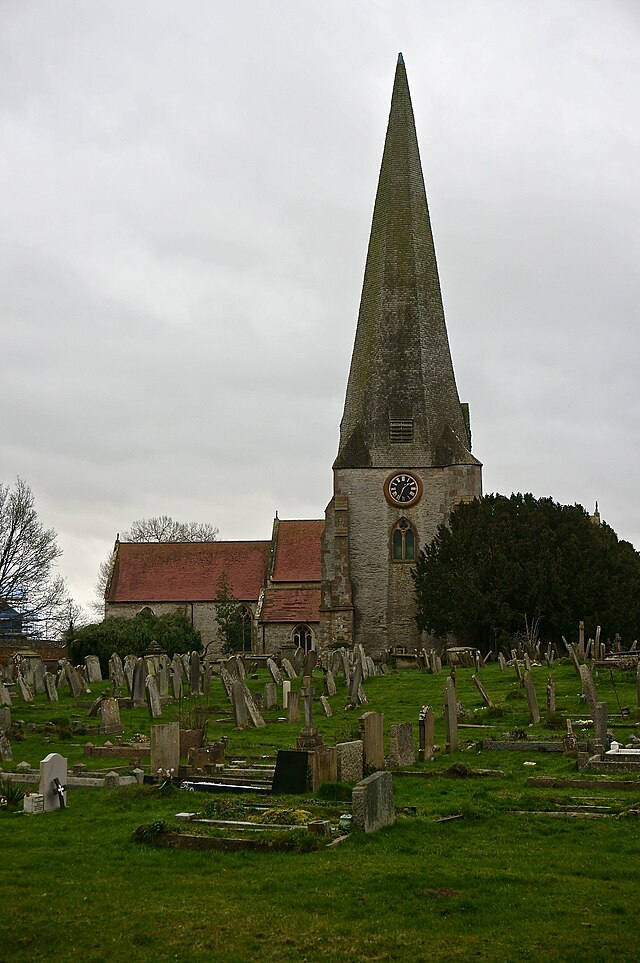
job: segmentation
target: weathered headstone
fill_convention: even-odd
[[[297,678],[297,673],[290,661],[286,658],[283,658],[281,663],[283,670],[291,681]]]
[[[150,769],[152,775],[157,775],[159,770],[164,774],[173,770],[177,772],[180,760],[180,739],[179,722],[151,725],[150,756]]]
[[[87,672],[87,677],[89,684],[99,683],[103,681],[99,658],[95,655],[87,655],[84,660]]]
[[[284,709],[288,708],[290,694],[291,692],[291,680],[284,680],[282,684],[282,705]]]
[[[303,668],[303,675],[311,676],[313,670],[317,664],[318,655],[316,649],[311,649],[306,653]]]
[[[245,698],[245,703],[251,724],[256,728],[260,728],[266,726],[266,723],[259,710],[250,691],[245,684],[244,688]]]
[[[338,781],[350,783],[362,781],[364,773],[364,767],[363,744],[361,740],[356,740],[348,742],[336,744],[337,770],[337,777]]]
[[[483,685],[477,675],[473,674],[471,678],[481,696],[483,702],[486,707],[493,707],[494,704],[491,699]]]
[[[395,822],[395,813],[393,793],[393,781],[391,773],[385,772],[376,772],[363,780],[354,787],[352,794],[352,807],[353,821],[356,827],[366,832],[374,832]]]
[[[364,758],[364,766],[365,772],[370,772],[384,768],[384,713],[370,711],[365,713],[360,717],[359,722]]]
[[[514,648],[511,653],[512,657],[512,662],[516,676],[517,680],[522,683],[522,674],[521,669],[518,658],[517,652]]]
[[[231,699],[237,728],[242,729],[246,728],[249,722],[249,715],[246,703],[245,692],[245,687],[241,680],[234,679],[231,692]]]
[[[168,698],[169,690],[168,669],[162,665],[159,667],[155,677],[158,689],[158,692],[161,699]]]
[[[300,691],[290,691],[288,695],[287,714],[287,718],[288,722],[298,722],[300,719]]]
[[[10,693],[7,687],[4,682],[0,682],[0,706],[11,707],[12,702]]]
[[[444,715],[446,739],[446,749],[447,753],[453,753],[459,751],[459,742],[457,720],[457,700],[455,686],[451,677],[448,677],[445,684],[444,703]]]
[[[435,715],[432,706],[423,706],[419,715],[419,759],[422,761],[429,761],[433,758],[434,752],[434,739]]]
[[[608,746],[608,721],[607,704],[602,702],[597,702],[595,708],[593,717],[594,725],[594,744],[593,748],[595,752],[603,752],[607,750]]]
[[[335,747],[330,747],[321,745],[309,753],[310,770],[311,780],[311,791],[316,792],[323,783],[335,783],[337,779],[337,766],[336,751]]]
[[[100,708],[102,725],[100,730],[104,733],[121,733],[123,729],[120,718],[119,705],[117,699],[110,697],[100,699]]]
[[[345,649],[342,649],[340,654],[345,684],[348,690],[350,689],[351,679],[351,669],[347,652]]]
[[[146,699],[146,691],[145,687],[146,673],[146,666],[143,658],[138,658],[135,664],[133,674],[133,681],[132,698],[134,707],[140,707],[145,705]]]
[[[6,732],[4,731],[0,731],[0,761],[12,761],[13,758],[11,744]]]
[[[11,709],[8,707],[0,706],[0,731],[7,731],[11,726]]]
[[[24,702],[29,703],[33,701],[33,695],[29,686],[23,677],[22,673],[18,673],[17,678],[17,687]]]
[[[44,797],[44,812],[66,807],[66,791],[68,767],[66,758],[57,753],[50,753],[40,763],[39,793]]]
[[[199,653],[196,651],[192,651],[190,658],[190,666],[189,679],[190,691],[192,695],[196,695],[200,693],[201,689],[201,663]]]
[[[330,717],[332,716],[332,710],[327,695],[321,695],[320,700],[325,716]]]
[[[43,694],[45,690],[44,681],[44,677],[46,672],[46,668],[43,662],[39,660],[33,667],[33,690],[35,694]]]
[[[546,693],[546,697],[547,711],[550,713],[556,713],[556,696],[555,683],[552,676],[549,676],[547,680]]]
[[[109,658],[108,669],[108,676],[115,686],[120,687],[124,687],[126,684],[123,667],[122,660],[118,653],[114,652]]]
[[[228,698],[232,699],[232,690],[234,682],[234,678],[227,668],[225,666],[221,666],[220,671],[220,677],[224,688]]]
[[[162,717],[162,708],[156,678],[154,675],[147,675],[145,682],[145,692],[147,705],[150,717],[156,719]]]
[[[391,724],[389,731],[390,749],[387,761],[388,768],[395,769],[414,765],[415,761],[415,753],[412,723]]]
[[[328,697],[332,697],[336,695],[337,689],[334,677],[332,672],[329,668],[325,673],[324,678],[325,692]]]
[[[540,720],[540,714],[535,689],[531,675],[529,671],[526,671],[524,678],[524,685],[528,706],[529,714],[531,722],[535,725],[539,724]]]
[[[277,686],[275,682],[265,684],[263,698],[263,707],[265,711],[275,708],[277,705]]]
[[[58,702],[59,700],[56,684],[56,676],[52,673],[46,672],[44,676],[44,690],[49,702]]]
[[[171,688],[174,700],[178,700],[182,698],[182,676],[179,670],[172,668],[170,669],[171,677]]]
[[[590,713],[593,718],[597,701],[597,695],[590,669],[585,665],[580,665],[579,670],[582,686],[582,693],[589,708]]]
[[[123,670],[128,691],[130,696],[133,697],[134,674],[135,666],[138,660],[137,656],[129,655],[125,655]]]
[[[282,682],[282,676],[275,662],[271,657],[267,661],[267,667],[271,675],[273,681],[276,685],[280,685]]]
[[[354,706],[358,704],[358,698],[362,680],[363,674],[361,662],[357,661],[355,665],[351,681],[351,686],[349,700],[350,705]]]

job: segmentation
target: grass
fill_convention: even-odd
[[[526,786],[529,774],[576,777],[575,761],[554,753],[478,751],[477,739],[522,728],[531,739],[560,737],[556,719],[530,728],[525,700],[506,697],[519,690],[513,674],[487,666],[480,677],[504,715],[496,717],[483,707],[468,670],[457,670],[457,691],[474,725],[487,724],[494,728],[460,730],[467,747],[453,756],[439,754],[433,763],[415,765],[429,777],[398,776],[394,780],[396,806],[416,806],[417,816],[399,815],[396,826],[372,835],[354,834],[338,848],[313,852],[207,853],[158,850],[132,842],[135,827],[161,819],[177,830],[176,811],[205,809],[214,799],[201,793],[160,794],[154,787],[69,791],[69,809],[39,817],[0,812],[2,859],[0,899],[9,933],[0,950],[1,960],[57,960],[312,961],[411,960],[546,961],[638,961],[636,909],[639,892],[640,842],[635,821],[625,818],[587,821],[515,814],[592,804],[610,805],[613,814],[639,804],[640,792],[608,789],[604,776],[598,790],[540,789]],[[415,721],[421,705],[431,703],[436,711],[436,739],[445,744],[440,711],[445,678],[407,671],[367,680],[368,707],[344,713],[344,688],[331,700],[334,716],[327,719],[314,704],[314,717],[327,743],[357,735],[359,714],[368,709],[385,711],[385,723]],[[234,731],[232,722],[210,723],[209,738],[229,737],[228,756],[273,755],[275,747],[290,748],[301,726],[278,722],[278,711],[265,714],[270,724],[263,730]],[[58,750],[73,760],[111,769],[118,759],[99,760],[83,756],[83,738],[58,741],[55,734],[28,731],[22,741],[13,743],[15,762],[2,764],[8,770],[24,759],[36,765],[47,752]],[[580,685],[570,665],[558,665],[553,671],[559,717],[588,718],[579,697]],[[39,724],[56,715],[91,723],[68,697],[52,708],[40,696],[33,706],[13,705],[12,718]],[[456,763],[506,772],[504,777],[446,778],[444,772]],[[125,736],[150,730],[145,710],[122,711]],[[618,696],[635,713],[635,674],[616,677]],[[601,673],[595,684],[612,713],[619,711],[608,673]],[[228,704],[216,679],[209,701],[216,708],[212,720],[228,715]],[[284,807],[315,810],[319,799],[293,796],[276,801]],[[542,709],[548,671],[534,667],[533,676]],[[257,692],[268,679],[262,672],[248,683]],[[615,730],[620,720],[612,718],[610,726],[624,743],[628,729]],[[177,706],[166,710],[165,719],[175,719]],[[341,803],[330,802],[332,821]],[[452,814],[463,818],[438,823]],[[242,800],[233,796],[236,813]]]

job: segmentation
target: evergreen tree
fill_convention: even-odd
[[[630,642],[640,634],[640,556],[628,542],[620,541],[609,525],[595,525],[581,505],[563,506],[548,498],[537,499],[530,494],[509,496],[489,495],[456,508],[445,525],[441,525],[431,545],[421,553],[414,573],[419,628],[439,635],[452,634],[462,643],[474,644],[486,651],[494,641],[504,640],[534,624],[543,640],[554,641],[575,636],[577,623],[583,618],[588,635],[593,635],[599,623],[605,639],[618,633]]]

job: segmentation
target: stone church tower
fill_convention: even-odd
[[[361,643],[372,656],[394,645],[418,646],[420,638],[415,621],[414,587],[411,573],[420,549],[431,541],[437,529],[458,502],[482,495],[481,463],[472,455],[468,406],[460,403],[450,354],[426,195],[404,62],[399,55],[370,236],[358,321],[334,470],[334,495],[327,508],[322,555],[322,588],[320,614],[320,645],[333,647]]]

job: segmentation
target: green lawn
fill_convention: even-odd
[[[479,752],[475,744],[480,737],[525,728],[530,738],[562,737],[556,720],[529,728],[526,703],[512,673],[487,666],[480,675],[503,716],[484,710],[468,670],[458,670],[458,693],[474,725],[491,724],[494,730],[461,730],[467,749],[415,767],[430,777],[395,776],[396,806],[417,806],[417,816],[400,815],[394,827],[369,836],[358,834],[334,849],[306,853],[284,852],[204,853],[158,850],[130,841],[136,826],[162,818],[172,824],[176,811],[202,809],[213,797],[179,791],[165,797],[152,787],[70,791],[68,810],[33,817],[0,813],[1,872],[0,885],[4,937],[0,960],[327,960],[630,961],[639,960],[637,911],[639,893],[640,837],[637,820],[625,817],[590,820],[515,814],[601,803],[617,814],[640,803],[640,791],[609,789],[603,777],[601,789],[539,789],[525,785],[530,774],[577,777],[575,761],[558,754]],[[357,735],[359,714],[366,709],[385,711],[385,723],[415,721],[421,705],[432,704],[440,716],[445,677],[405,671],[365,682],[370,705],[346,714],[344,688],[331,700],[334,716],[328,719],[314,706],[319,727],[327,743]],[[230,755],[272,755],[276,747],[291,747],[301,726],[277,722],[278,712],[269,713],[267,729],[237,732],[230,721],[217,723],[229,710],[217,679],[210,695],[210,739],[228,735]],[[14,768],[23,758],[34,765],[53,749],[95,768],[98,763],[81,755],[85,737],[58,742],[56,735],[29,732],[14,745]],[[559,715],[587,719],[575,671],[568,664],[554,667]],[[12,718],[35,724],[56,717],[90,723],[68,698],[53,708],[40,697],[33,706],[13,705]],[[441,775],[453,762],[505,771],[504,777],[453,779]],[[618,697],[636,713],[635,675],[616,676]],[[126,735],[150,730],[144,710],[122,712]],[[617,703],[608,672],[596,677],[599,696],[617,713]],[[547,669],[533,668],[536,689],[543,710]],[[611,718],[611,729],[624,741],[629,729],[615,728],[624,720]],[[262,672],[249,683],[258,691],[268,679]],[[438,718],[435,738],[444,743],[442,724]],[[167,708],[166,719],[176,718],[176,706]],[[437,822],[450,814],[461,819]],[[118,759],[99,762],[111,768]]]

